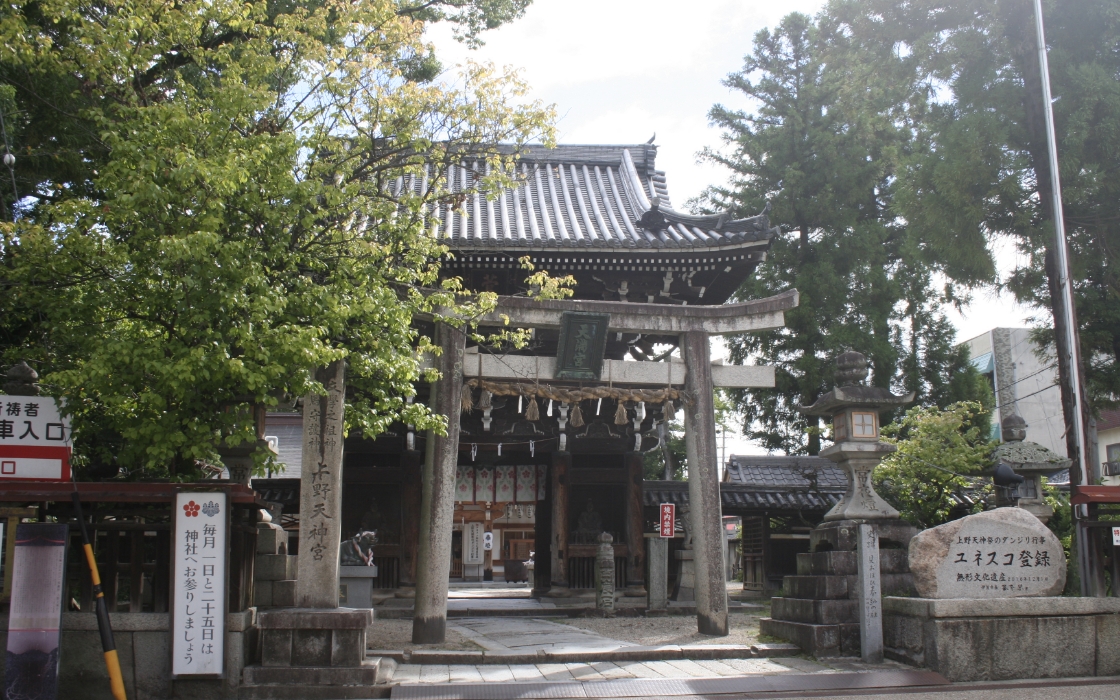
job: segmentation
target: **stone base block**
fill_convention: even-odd
[[[373,621],[373,610],[353,610],[349,609],[327,610],[287,609],[260,612],[258,616],[261,644],[261,665],[265,667],[360,667],[365,659],[366,630]]]
[[[296,603],[296,580],[272,581],[272,605],[278,607],[294,607]]]
[[[297,565],[298,557],[293,555],[269,554],[257,554],[255,560],[254,578],[258,581],[274,581],[295,579],[297,574]]]
[[[760,621],[760,630],[763,634],[786,640],[800,647],[802,651],[815,657],[860,656],[860,646],[859,623],[825,625],[764,618]]]
[[[289,533],[274,523],[259,523],[257,527],[257,537],[256,554],[288,555]]]
[[[887,597],[883,600],[885,653],[888,657],[931,669],[954,681],[997,680],[1120,675],[1120,598],[1071,598],[1049,597],[998,599],[928,599]]]
[[[255,580],[254,584],[253,601],[255,606],[262,607],[271,607],[274,605],[273,600],[274,581]]]
[[[810,552],[839,551],[855,551],[858,543],[858,526],[860,522],[849,520],[826,522],[814,529],[810,534]],[[910,540],[919,532],[914,526],[902,520],[885,520],[873,522],[879,532],[880,549],[900,549],[904,551],[908,548]]]
[[[802,576],[817,575],[857,575],[857,559],[855,551],[824,551],[811,553],[801,553],[797,555],[797,574]],[[880,572],[884,574],[900,574],[909,572],[907,549],[880,549]]]
[[[389,697],[387,684],[391,679],[397,663],[390,658],[376,657],[365,661],[357,667],[278,667],[248,666],[244,670],[238,697],[247,700],[265,699],[274,700],[292,699],[361,698]]]
[[[789,598],[773,598],[772,603],[772,617],[777,620],[800,622],[822,625],[833,625],[847,623],[858,623],[858,601],[846,599],[838,600],[816,600]]]

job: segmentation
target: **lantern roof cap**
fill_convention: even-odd
[[[835,388],[821,396],[811,406],[801,406],[797,409],[804,415],[831,417],[848,408],[872,410],[878,411],[902,406],[913,402],[915,396],[914,392],[904,395],[895,395],[889,389],[863,385],[868,373],[867,369],[868,363],[866,357],[861,353],[849,349],[836,358]]]

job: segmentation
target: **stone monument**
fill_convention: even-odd
[[[594,571],[596,588],[596,608],[608,616],[612,616],[615,608],[614,594],[615,590],[615,568],[613,538],[609,533],[604,532],[599,535],[599,542]]]
[[[993,466],[998,469],[1000,465],[1004,465],[1023,477],[1024,481],[1019,485],[1017,497],[1009,497],[997,487],[997,502],[1001,505],[1016,505],[1037,517],[1042,523],[1046,523],[1053,514],[1053,509],[1045,502],[1042,479],[1045,475],[1067,468],[1072,464],[1072,460],[1064,458],[1043,446],[1026,440],[1026,422],[1019,416],[1014,414],[1002,419],[1002,435],[1004,442],[995,449],[992,456]]]
[[[810,552],[797,555],[797,575],[784,578],[783,588],[786,595],[772,600],[772,617],[761,620],[761,632],[791,641],[813,656],[862,656],[870,661],[881,657],[881,622],[876,601],[870,599],[884,593],[911,591],[911,584],[905,548],[917,530],[899,518],[899,514],[874,491],[871,474],[883,457],[897,448],[880,440],[880,412],[910,403],[914,395],[896,396],[887,389],[862,385],[867,375],[867,360],[861,353],[849,351],[837,357],[836,387],[819,398],[813,405],[799,409],[807,415],[832,418],[834,443],[819,454],[838,464],[848,475],[848,489],[839,503],[825,516],[824,522],[810,533]],[[865,649],[860,628],[872,629]],[[861,526],[871,526],[873,537],[860,535]],[[877,540],[875,554],[867,551],[868,543]]]
[[[345,361],[339,360],[317,371],[315,377],[326,390],[326,395],[313,394],[304,398],[304,437],[300,499],[300,544],[297,566],[295,608],[277,609],[259,612],[261,667],[246,668],[246,682],[261,685],[303,685],[317,687],[314,692],[302,687],[303,697],[342,697],[343,686],[373,684],[377,679],[378,661],[366,659],[366,632],[374,618],[372,609],[339,608],[339,551],[341,543],[341,502]]]
[[[372,607],[373,580],[378,576],[378,568],[374,561],[373,548],[377,541],[377,533],[373,531],[360,531],[351,538],[342,542],[339,549],[339,604],[355,608]]]
[[[1033,515],[1021,508],[1005,507],[955,520],[923,532],[910,541],[909,560],[919,598],[886,597],[883,602],[886,656],[931,669],[954,681],[1120,675],[1120,598],[1060,598],[1066,579],[1066,560],[1060,540]]]

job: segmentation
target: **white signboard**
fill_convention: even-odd
[[[0,479],[27,479],[61,481],[70,481],[70,466],[71,437],[69,424],[62,419],[56,400],[50,397],[0,395]]]
[[[226,620],[227,552],[229,516],[227,494],[223,492],[178,492],[176,496],[174,514],[174,550],[172,631],[173,639],[172,676],[191,675],[221,676],[224,672],[224,647]]]
[[[464,548],[463,563],[467,565],[478,565],[482,564],[484,560],[483,547],[483,530],[484,528],[482,523],[475,522],[467,524],[464,534]]]
[[[484,551],[492,551],[493,547],[493,537],[494,537],[492,532],[485,532],[483,538],[483,547]]]
[[[1112,527],[1112,537],[1113,545],[1120,546],[1120,527]]]

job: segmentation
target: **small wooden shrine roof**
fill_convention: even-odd
[[[444,204],[431,214],[435,220],[427,224],[436,237],[455,251],[476,253],[491,251],[597,251],[646,249],[650,251],[676,252],[722,251],[750,248],[766,249],[778,229],[771,227],[765,214],[735,220],[726,212],[701,217],[674,211],[668,194],[664,172],[654,169],[656,145],[636,145],[563,145],[550,149],[540,146],[527,146],[518,159],[517,174],[522,183],[516,189],[506,188],[491,198],[481,194],[469,195],[464,202]],[[420,195],[438,175],[452,193],[473,188],[488,171],[486,162],[466,160],[458,165],[448,166],[445,172],[426,172],[423,177],[399,178],[392,186],[394,197],[410,191]]]

